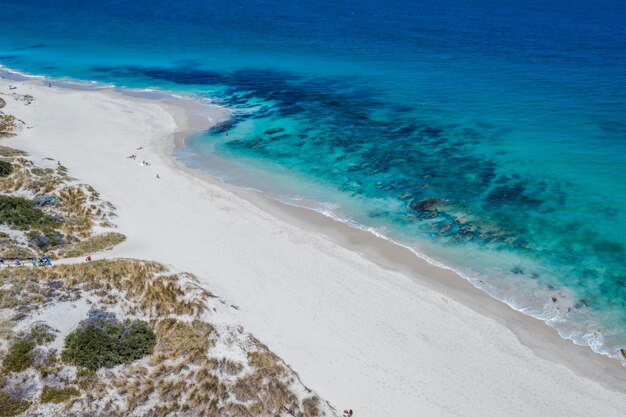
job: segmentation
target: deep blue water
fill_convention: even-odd
[[[626,60],[626,2],[615,1],[398,1],[386,4],[371,0],[278,2],[274,1],[29,1],[3,0],[0,16],[0,65],[30,73],[138,88],[155,87],[213,100],[233,109],[233,119],[192,140],[178,156],[188,163],[234,182],[258,188],[287,202],[306,205],[379,232],[461,272],[477,286],[558,328],[562,335],[617,357],[626,343],[626,245]]]

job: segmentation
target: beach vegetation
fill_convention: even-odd
[[[26,152],[16,149],[4,146],[0,146],[0,156],[2,157],[11,158],[9,157],[26,156]]]
[[[0,257],[4,259],[17,259],[15,258],[24,259],[29,259],[35,257],[35,253],[29,248],[25,246],[13,241],[3,242],[0,246]]]
[[[38,208],[34,202],[25,198],[5,195],[0,195],[0,224],[5,224],[16,228],[20,230],[27,230],[33,228],[41,229],[46,228],[53,228],[58,226],[59,222],[52,216],[45,213]]]
[[[26,338],[18,338],[11,344],[6,355],[4,357],[2,363],[2,368],[3,372],[20,372],[32,367],[34,360],[33,350],[35,347],[35,342]]]
[[[89,313],[87,318],[80,323],[78,328],[69,334],[65,339],[65,344],[61,357],[65,362],[95,371],[103,367],[109,368],[122,364],[132,362],[152,353],[156,340],[156,336],[153,331],[145,321],[118,321],[114,314],[98,309],[92,309]]]
[[[124,241],[126,238],[124,234],[113,232],[109,232],[99,235],[97,235],[86,238],[70,246],[62,248],[58,251],[59,256],[66,257],[76,257],[112,249],[116,245]]]
[[[53,194],[43,194],[45,195],[40,195],[36,196],[33,198],[33,202],[39,207],[52,206],[56,205],[60,203],[60,198]]]
[[[46,385],[43,389],[40,399],[40,403],[62,403],[68,400],[73,397],[79,396],[80,392],[77,388],[69,386],[63,387],[60,388]]]
[[[12,172],[13,171],[12,164],[9,162],[4,160],[0,160],[0,177],[5,177],[9,176]]]
[[[102,308],[92,310],[73,332],[67,336],[60,363],[48,360],[45,367],[32,366],[42,375],[58,375],[59,366],[78,365],[75,379],[65,382],[78,391],[84,391],[86,395],[78,395],[74,390],[66,401],[83,410],[98,414],[108,402],[92,401],[116,396],[116,402],[109,414],[121,412],[131,414],[148,404],[157,415],[218,415],[221,410],[228,410],[229,416],[280,415],[287,413],[310,417],[321,415],[319,399],[311,395],[301,398],[293,389],[294,375],[284,363],[257,340],[234,327],[217,328],[205,320],[213,295],[198,285],[192,275],[182,273],[169,275],[163,265],[152,262],[120,259],[94,261],[89,263],[58,265],[53,268],[16,268],[11,271],[0,270],[0,287],[8,282],[6,302],[27,308],[43,301],[49,302],[88,293],[100,299],[99,305],[115,304],[124,299],[124,310],[133,315],[145,317],[150,323],[143,322],[155,335],[146,342],[145,333],[139,330],[136,344],[122,343],[130,349],[117,349],[123,332],[118,326],[129,326],[134,322],[118,320],[115,315]],[[237,341],[249,353],[238,360],[214,357],[211,352],[218,338]],[[116,364],[119,357],[138,357],[136,346],[143,350],[145,360],[129,362],[125,359],[118,371],[103,374],[94,372],[103,364]],[[104,341],[115,355],[102,355]]]
[[[25,412],[31,406],[30,402],[19,398],[15,398],[3,391],[0,391],[0,417],[10,417],[19,415]]]
[[[0,113],[0,137],[4,137],[13,136],[18,129],[20,121],[15,116]]]
[[[62,245],[65,243],[65,239],[62,233],[58,231],[48,229],[43,231],[31,231],[27,233],[27,236],[30,244],[40,249],[45,249]]]
[[[31,327],[29,338],[31,340],[37,345],[44,345],[50,343],[56,339],[56,335],[53,333],[51,328],[45,324],[41,323],[40,324],[36,324]]]

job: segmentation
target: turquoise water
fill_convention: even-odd
[[[626,344],[626,249],[622,240],[626,230],[626,39],[626,4],[604,0],[587,5],[572,1],[517,2],[501,0],[450,1],[443,4],[401,1],[386,5],[368,1],[311,2],[239,1],[234,3],[139,1],[129,5],[115,1],[54,2],[5,0],[0,20],[5,33],[0,40],[0,64],[29,73],[137,88],[152,88],[180,92],[232,108],[233,119],[193,139],[178,156],[189,164],[238,184],[253,187],[289,203],[308,206],[400,242],[432,260],[452,267],[494,296],[557,327],[562,336],[616,357]]]

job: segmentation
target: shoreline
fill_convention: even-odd
[[[231,194],[245,202],[234,202],[239,208],[251,205],[263,212],[254,214],[265,220],[271,215],[271,225],[286,223],[300,231],[298,237],[313,235],[314,245],[332,251],[346,250],[340,256],[359,266],[378,273],[383,269],[389,285],[385,290],[393,292],[399,288],[407,290],[405,295],[431,289],[437,301],[441,297],[459,303],[477,313],[483,320],[495,323],[512,331],[517,341],[528,348],[540,359],[559,365],[567,365],[576,375],[591,378],[617,393],[625,380],[617,361],[592,352],[589,348],[574,345],[571,341],[560,338],[555,330],[540,321],[515,310],[488,295],[454,273],[427,263],[405,248],[377,237],[368,232],[356,229],[311,210],[285,205],[251,191],[231,186],[202,172],[186,167],[171,155],[172,150],[188,135],[191,125],[183,107],[175,108],[176,104],[158,100],[158,104],[168,111],[175,122],[172,133],[166,140],[152,143],[162,163],[187,175],[186,179],[201,188],[205,182],[222,190],[214,195],[214,200],[221,198],[233,202],[227,194]],[[297,354],[297,338],[291,341],[292,346],[276,345],[271,348],[305,378],[306,382],[327,399],[339,406],[335,398],[331,398],[328,394],[333,389],[320,389],[319,383],[308,379],[316,363],[307,366]],[[269,342],[281,343],[281,334],[269,338],[264,336],[268,329],[253,320],[245,326]],[[150,248],[133,248],[132,236],[128,232],[129,240],[112,253],[150,253]],[[104,90],[104,95],[111,97],[124,94],[115,90]],[[220,291],[228,300],[234,300],[232,287],[226,293]],[[91,183],[88,174],[78,176]],[[370,390],[363,397],[377,394]],[[280,234],[294,234],[292,230],[287,230]],[[325,373],[320,372],[314,378],[321,378]],[[128,101],[133,102],[140,99],[130,97]],[[401,415],[406,415],[400,410],[394,410]],[[378,307],[384,311],[385,303]],[[392,389],[403,391],[399,386]],[[115,199],[106,198],[116,204]],[[246,309],[252,305],[241,305]],[[14,146],[21,147],[18,141]],[[120,224],[120,230],[126,230]],[[402,313],[411,312],[403,309]],[[199,276],[202,282],[202,272]]]
[[[417,254],[409,248],[391,240],[379,237],[369,231],[357,228],[312,209],[295,205],[287,204],[256,191],[230,184],[201,170],[189,167],[172,155],[173,150],[184,147],[185,140],[190,136],[181,130],[173,138],[163,151],[162,157],[171,159],[173,166],[191,176],[196,177],[222,188],[242,198],[274,216],[306,231],[319,234],[339,245],[358,254],[384,268],[401,273],[410,279],[420,283],[437,292],[453,298],[489,319],[495,319],[512,331],[521,343],[532,349],[536,354],[544,359],[561,362],[583,376],[595,378],[607,388],[620,392],[620,388],[626,381],[626,374],[619,360],[603,353],[595,352],[587,345],[580,345],[560,336],[557,329],[545,323],[542,319],[523,313],[472,284],[469,280],[449,267],[430,262]],[[569,350],[567,353],[576,357],[570,357],[551,351],[554,347]]]

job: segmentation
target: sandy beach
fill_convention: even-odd
[[[309,211],[280,205],[251,191],[237,189],[183,166],[170,155],[188,134],[228,117],[228,111],[183,100],[151,99],[110,90],[78,90],[45,85],[38,81],[1,80],[0,91],[7,103],[5,110],[26,122],[22,132],[2,144],[27,151],[35,161],[46,157],[58,159],[72,174],[97,188],[105,199],[117,207],[119,231],[127,236],[125,243],[97,257],[128,257],[159,261],[178,271],[192,272],[208,290],[216,292],[238,308],[236,320],[265,343],[300,375],[302,381],[339,410],[352,407],[358,417],[392,416],[621,416],[626,408],[626,373],[619,363],[559,338],[556,331],[487,296],[453,273],[428,264],[402,248]],[[10,93],[31,94],[35,100],[29,105],[11,99]]]

